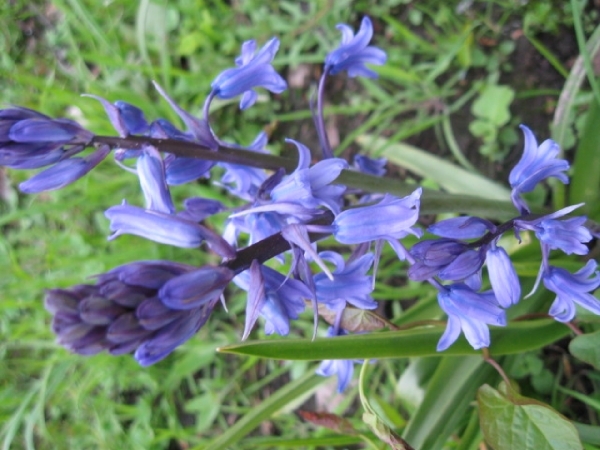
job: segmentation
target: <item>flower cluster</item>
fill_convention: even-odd
[[[170,261],[136,261],[96,276],[96,283],[46,291],[46,303],[59,344],[76,353],[88,355],[104,351],[117,355],[131,352],[142,366],[156,363],[194,335],[204,325],[231,282],[247,292],[243,338],[247,338],[261,317],[266,334],[287,335],[308,305],[313,306],[316,336],[319,312],[326,311],[331,325],[325,336],[331,338],[362,330],[350,330],[342,318],[349,308],[373,310],[379,305],[372,296],[381,249],[387,242],[401,261],[407,261],[409,279],[430,282],[438,291],[439,306],[449,319],[436,349],[445,350],[463,333],[475,350],[490,346],[489,325],[502,326],[507,324],[506,309],[522,300],[519,278],[500,240],[506,232],[533,232],[541,244],[541,264],[538,281],[557,296],[548,313],[560,321],[573,320],[576,303],[600,315],[600,303],[591,294],[600,284],[600,276],[592,260],[574,274],[550,264],[550,251],[559,250],[568,254],[585,255],[591,236],[583,217],[563,218],[580,204],[545,215],[533,215],[522,195],[552,176],[566,184],[568,163],[558,158],[558,145],[549,139],[539,146],[532,132],[522,125],[526,143],[523,157],[510,173],[511,197],[518,215],[500,226],[483,218],[462,216],[432,224],[428,231],[439,238],[421,241],[408,250],[403,241],[409,234],[421,239],[423,232],[417,225],[423,191],[418,187],[403,199],[387,193],[377,197],[338,182],[351,169],[365,177],[383,177],[386,160],[357,155],[352,168],[344,159],[335,157],[325,132],[323,108],[325,77],[345,72],[350,76],[377,77],[369,65],[385,64],[386,54],[370,44],[374,25],[365,16],[356,35],[350,26],[341,24],[342,43],[326,56],[313,116],[323,158],[312,165],[313,151],[297,140],[286,139],[298,151],[297,167],[270,171],[248,162],[267,155],[267,136],[262,132],[249,147],[221,140],[208,121],[211,100],[239,97],[242,111],[257,103],[259,87],[280,95],[288,86],[272,65],[280,43],[275,37],[257,51],[256,41],[245,42],[235,67],[223,71],[213,82],[200,119],[181,108],[156,82],[154,86],[185,124],[185,130],[163,119],[148,121],[142,110],[128,103],[91,96],[100,102],[120,138],[96,136],[71,120],[51,118],[23,107],[0,110],[0,165],[18,169],[47,168],[20,186],[23,192],[31,193],[60,188],[85,175],[113,150],[116,163],[137,177],[145,200],[143,207],[123,202],[105,210],[113,239],[125,233],[180,248],[196,248],[204,244],[222,260],[220,264],[197,267]],[[186,198],[180,207],[172,199],[171,188],[210,176],[217,165],[223,175],[214,184],[240,200],[241,206],[229,209],[218,201],[197,197]],[[354,361],[324,361],[316,372],[324,376],[337,375],[339,391],[345,390],[351,380]],[[205,222],[220,212],[228,214],[221,232]],[[320,239],[331,236],[340,246],[319,251]],[[484,290],[483,266],[487,267],[490,289]],[[85,157],[73,157],[89,147],[95,149]],[[345,245],[353,246],[349,253],[339,249]]]

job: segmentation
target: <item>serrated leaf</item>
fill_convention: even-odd
[[[594,366],[596,369],[600,369],[600,331],[595,331],[597,332],[587,334],[579,335],[570,342],[569,347],[570,353],[577,358]]]
[[[343,310],[340,325],[341,328],[352,333],[357,333],[375,331],[387,328],[394,330],[398,330],[398,327],[384,318],[372,311],[348,307]],[[338,313],[327,308],[325,305],[319,304],[318,309],[318,313],[325,321],[331,325],[335,324],[336,318]]]
[[[524,397],[508,387],[507,396],[487,385],[483,385],[478,392],[477,398],[479,409],[481,427],[486,441],[496,450],[511,450],[515,449],[526,450],[583,450],[577,431],[572,423],[549,406],[535,400]]]

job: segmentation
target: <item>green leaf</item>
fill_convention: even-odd
[[[487,120],[497,127],[505,125],[511,118],[509,107],[514,97],[514,90],[507,86],[495,85],[491,84],[486,86],[472,106],[471,110],[475,116]]]
[[[479,351],[474,350],[462,336],[447,350],[442,353],[436,352],[436,346],[443,332],[444,326],[430,326],[432,327],[368,334],[343,336],[332,338],[319,338],[312,341],[305,339],[278,339],[247,342],[218,348],[218,352],[248,355],[277,359],[296,360],[359,359],[382,358],[398,358],[415,356],[478,355]],[[495,355],[513,354],[537,349],[549,344],[567,335],[570,329],[552,320],[543,320],[512,322],[507,327],[491,329],[491,341],[490,354]]]
[[[479,390],[477,395],[482,431],[487,442],[496,450],[512,450],[516,448],[523,450],[582,450],[583,448],[574,425],[563,416],[548,406],[538,401],[521,396],[509,387],[505,387],[507,393],[502,393],[485,384]]]
[[[303,395],[308,391],[314,388],[327,379],[311,373],[307,373],[306,375],[296,380],[289,383],[271,395],[259,404],[254,407],[233,425],[220,435],[205,446],[197,447],[206,450],[218,450],[228,448],[233,444],[238,442],[259,425],[296,398]]]
[[[362,135],[357,138],[358,142],[368,154],[387,158],[390,162],[406,168],[418,175],[435,179],[444,190],[456,194],[464,194],[494,200],[507,200],[511,197],[509,190],[503,186],[484,177],[470,172],[460,167],[446,161],[419,148],[403,143],[392,143],[384,138],[380,138],[370,135]]]
[[[592,365],[597,369],[600,369],[600,331],[595,331],[597,332],[577,336],[569,343],[569,350],[573,356]]]

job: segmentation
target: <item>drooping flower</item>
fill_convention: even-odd
[[[557,296],[550,309],[549,314],[557,320],[561,322],[567,322],[573,319],[576,313],[575,306],[576,303],[595,314],[600,315],[600,301],[592,294],[600,285],[600,274],[597,269],[597,264],[595,260],[589,260],[583,268],[573,274],[562,268],[551,266],[544,273],[542,279],[546,288],[557,294]]]
[[[401,199],[388,194],[378,203],[374,205],[364,206],[346,210],[337,215],[332,225],[335,239],[339,242],[346,244],[356,244],[374,241],[382,239],[387,240],[400,239],[410,234],[420,235],[420,231],[412,228],[418,219],[419,213],[420,198],[422,191],[419,187],[410,195]]]
[[[347,387],[352,378],[354,369],[354,364],[359,361],[351,360],[323,360],[316,371],[317,374],[324,377],[328,377],[336,375],[338,380],[338,385],[337,389],[338,393],[342,393]],[[340,328],[336,331],[335,327],[329,327],[327,331],[327,337],[331,338],[348,334],[346,331]]]
[[[507,308],[515,304],[520,300],[521,292],[521,286],[517,274],[511,261],[507,253],[502,247],[498,247],[494,242],[486,252],[486,262],[488,267],[488,271],[492,288],[498,302],[502,307]]]
[[[272,37],[256,54],[256,41],[250,40],[243,43],[240,57],[235,60],[237,67],[224,70],[211,84],[213,94],[222,99],[228,99],[243,95],[240,104],[240,109],[247,109],[256,102],[258,95],[253,89],[261,87],[278,94],[287,89],[287,84],[271,65],[273,59],[279,47],[279,40]]]
[[[227,242],[217,234],[209,229],[197,223],[174,215],[166,214],[129,205],[123,204],[106,209],[105,215],[110,221],[110,230],[114,233],[108,238],[112,240],[123,234],[133,234],[157,242],[184,248],[194,248],[200,246],[202,242],[206,241],[210,248],[224,257],[231,258],[235,256],[235,252]]]
[[[328,54],[325,61],[325,70],[334,75],[342,71],[347,71],[350,77],[363,76],[369,78],[375,78],[378,76],[376,72],[366,67],[365,64],[381,65],[385,63],[387,58],[386,53],[382,50],[373,46],[369,46],[373,33],[373,27],[369,17],[363,17],[359,31],[355,35],[353,29],[345,24],[338,24],[337,27],[342,33],[342,39],[339,47]]]
[[[45,307],[53,315],[52,328],[60,345],[75,353],[90,355],[105,351],[115,356],[133,352],[137,361],[143,366],[154,364],[165,357],[195,334],[208,318],[218,299],[219,295],[198,307],[185,310],[174,310],[166,306],[157,296],[159,289],[170,280],[196,269],[192,266],[166,261],[140,261],[115,268],[99,276],[96,285],[78,285],[68,289],[53,289],[46,292]]]
[[[309,209],[324,205],[333,212],[338,213],[340,209],[342,195],[346,189],[343,185],[330,185],[348,165],[345,160],[338,158],[330,158],[322,160],[310,167],[310,150],[302,144],[291,139],[285,139],[297,147],[299,155],[299,160],[297,168],[293,173],[286,177],[272,189],[270,194],[272,199],[275,203],[282,202],[290,202],[297,203]]]
[[[530,212],[528,206],[521,197],[522,193],[531,192],[537,184],[548,178],[552,177],[556,178],[564,184],[568,184],[569,180],[565,172],[570,168],[567,160],[557,159],[560,149],[559,145],[555,142],[549,139],[546,140],[539,145],[532,131],[524,125],[519,125],[524,134],[525,143],[523,156],[510,173],[509,177],[509,181],[512,188],[511,197],[514,205],[522,214],[526,214]]]
[[[481,252],[470,248],[467,243],[452,239],[443,238],[423,241],[416,244],[410,249],[410,253],[416,262],[409,268],[409,276],[412,280],[419,281],[423,281],[433,277],[438,276],[442,279],[455,281],[462,280],[470,276],[479,270],[483,264],[484,259]]]
[[[456,341],[462,331],[474,350],[490,346],[490,337],[488,325],[506,326],[506,316],[504,311],[500,306],[493,292],[489,291],[477,293],[465,284],[460,283],[449,286],[443,286],[438,295],[438,301],[441,308],[448,316],[448,321],[446,329],[437,345],[437,351],[442,351],[446,349]]]
[[[239,287],[248,292],[245,329],[243,335],[244,339],[248,336],[259,315],[265,319],[265,333],[269,335],[275,332],[281,335],[289,335],[290,327],[290,320],[295,320],[305,308],[304,300],[313,297],[310,289],[301,281],[287,277],[268,267],[253,261],[250,269],[239,274],[233,281]]]
[[[374,259],[371,253],[366,254],[346,264],[341,254],[331,251],[319,252],[320,258],[333,263],[336,267],[332,272],[332,279],[323,273],[319,273],[314,276],[314,282],[317,302],[334,311],[342,311],[348,304],[361,309],[374,309],[378,306],[371,296],[373,289],[373,279],[367,273],[371,267]]]

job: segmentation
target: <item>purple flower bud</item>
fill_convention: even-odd
[[[119,100],[114,103],[119,111],[125,126],[129,134],[142,134],[148,132],[149,126],[145,118],[143,111],[135,106]]]
[[[521,289],[519,280],[517,274],[509,257],[505,250],[501,247],[497,247],[494,245],[486,252],[486,259],[491,285],[498,302],[505,309],[519,302],[521,294]]]
[[[494,231],[495,227],[490,221],[476,217],[462,216],[449,219],[443,220],[432,225],[428,228],[429,232],[441,237],[455,239],[474,239],[479,238],[489,231]]]
[[[235,60],[238,67],[225,70],[211,84],[214,94],[221,99],[228,99],[243,95],[240,104],[241,109],[247,109],[255,103],[258,95],[252,89],[261,87],[278,94],[287,89],[287,84],[283,79],[274,69],[271,64],[279,46],[279,40],[273,37],[255,55],[256,47],[256,41],[252,40],[244,42],[240,56]]]
[[[447,267],[457,259],[461,255],[469,250],[468,244],[452,239],[443,239],[428,240],[417,243],[411,248],[410,252],[416,262],[409,268],[408,274],[411,279],[417,281],[423,281],[438,275],[440,271]],[[474,260],[470,260],[468,265],[473,269],[463,278],[477,271],[478,268],[473,267]],[[471,252],[469,256],[473,256]]]
[[[345,70],[350,77],[362,76],[369,78],[375,78],[378,76],[376,72],[366,67],[365,64],[382,65],[386,62],[387,57],[384,51],[376,47],[368,45],[373,35],[373,27],[371,21],[368,17],[363,17],[360,28],[355,36],[353,29],[347,25],[338,23],[337,27],[342,33],[342,38],[340,46],[328,54],[325,61],[325,70],[330,72],[333,75]]]
[[[600,301],[592,294],[600,285],[600,274],[597,270],[597,264],[595,260],[589,260],[584,267],[577,272],[572,274],[561,268],[549,266],[548,270],[544,271],[542,279],[546,288],[557,294],[557,296],[550,309],[549,314],[562,323],[570,321],[574,318],[576,312],[575,307],[576,303],[595,314],[600,315]]]
[[[23,143],[48,143],[52,142],[71,143],[84,143],[89,142],[94,135],[75,122],[67,119],[46,119],[32,118],[18,121],[9,130],[8,137],[11,141]]]
[[[85,158],[76,157],[63,160],[57,163],[53,166],[37,174],[33,177],[19,185],[21,191],[28,194],[59,189],[64,187],[76,181],[85,175],[100,163],[111,151],[108,146],[103,146]]]
[[[160,289],[159,296],[162,302],[171,309],[180,310],[186,310],[199,307],[221,296],[224,290],[236,274],[224,266],[206,266],[199,269],[192,271],[171,279]]]
[[[81,285],[66,289],[55,289],[47,291],[45,301],[46,309],[53,314],[52,329],[57,335],[57,342],[73,352],[90,355],[105,350],[114,355],[135,352],[140,364],[147,365],[159,361],[192,336],[207,319],[215,305],[218,297],[198,308],[176,310],[168,307],[158,298],[159,290],[180,275],[190,270],[191,266],[165,261],[141,261],[119,267],[97,277],[98,283],[94,285]],[[153,282],[148,279],[153,275],[157,276]]]

